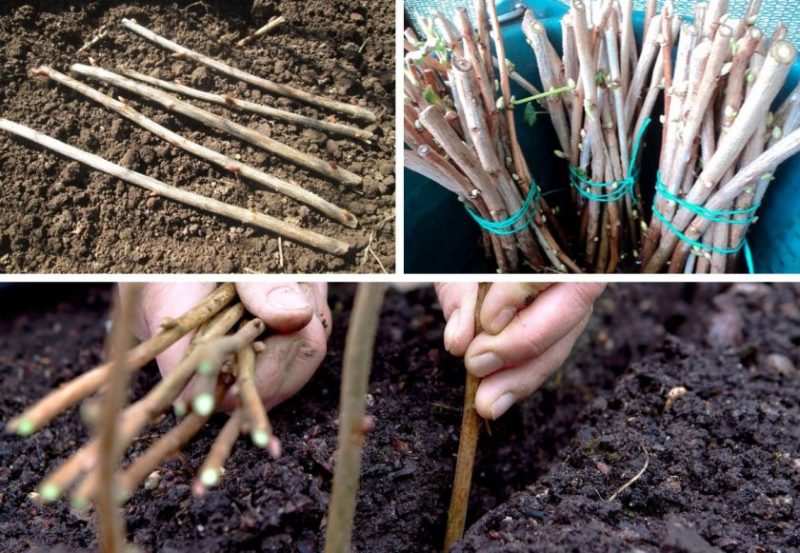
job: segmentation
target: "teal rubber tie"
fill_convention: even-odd
[[[634,144],[626,178],[617,181],[605,182],[591,181],[580,168],[570,166],[570,181],[573,187],[583,196],[592,201],[608,203],[617,201],[628,195],[635,200],[634,188],[640,174],[639,161],[639,152],[644,135],[651,122],[651,118],[647,118],[639,130]],[[607,187],[610,191],[602,192]],[[599,188],[600,192],[592,191]]]
[[[520,232],[529,226],[535,215],[538,209],[540,197],[539,188],[535,181],[532,180],[528,194],[521,208],[515,213],[506,219],[501,221],[494,221],[483,218],[472,209],[468,205],[464,204],[467,211],[474,220],[485,230],[491,233],[502,236],[514,234]],[[520,224],[517,223],[525,216],[525,220]]]
[[[683,207],[698,216],[716,223],[740,225],[748,225],[756,221],[755,213],[761,204],[757,202],[748,208],[724,210],[712,210],[700,205],[695,204],[670,192],[666,187],[659,172],[657,176],[656,187],[656,194]],[[722,248],[700,242],[689,237],[682,232],[663,216],[657,208],[657,203],[654,198],[653,209],[653,214],[662,224],[682,240],[694,248],[726,255],[735,254],[744,249],[744,257],[749,273],[754,275],[755,271],[752,253],[745,237],[733,248]],[[742,219],[734,219],[739,215],[748,215]]]

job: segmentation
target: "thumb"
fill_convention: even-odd
[[[287,333],[299,330],[307,325],[317,311],[317,303],[316,284],[280,283],[275,283],[240,283],[236,285],[237,291],[240,298],[247,310],[265,322],[269,328],[279,333]]]

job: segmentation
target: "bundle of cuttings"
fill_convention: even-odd
[[[237,302],[234,284],[223,284],[196,306],[179,317],[163,321],[160,332],[121,355],[120,363],[107,362],[65,383],[8,423],[7,430],[23,436],[34,434],[59,414],[80,403],[82,418],[91,426],[105,426],[99,405],[112,387],[110,383],[117,369],[132,375],[185,335],[194,332],[193,340],[178,365],[168,373],[145,395],[116,414],[112,443],[103,443],[101,435],[92,439],[66,460],[41,483],[38,489],[38,499],[46,503],[55,501],[71,489],[72,507],[85,510],[109,485],[114,487],[116,501],[125,502],[140,485],[155,474],[160,464],[173,456],[203,428],[211,415],[225,402],[232,404],[232,411],[199,469],[192,489],[197,496],[219,483],[224,471],[224,464],[240,435],[246,432],[255,446],[266,449],[275,459],[281,454],[281,445],[273,433],[257,389],[254,374],[255,355],[266,347],[258,339],[265,331],[264,322],[247,315],[241,302]],[[122,456],[148,427],[160,424],[171,406],[179,420],[175,426],[152,443],[147,450],[127,463],[110,483],[105,480],[99,468],[104,459]]]
[[[533,270],[613,272],[623,270],[713,272],[738,269],[740,250],[750,262],[745,236],[777,165],[800,149],[800,88],[774,112],[770,111],[796,59],[796,48],[785,40],[786,30],[781,24],[769,37],[756,26],[761,2],[752,0],[742,18],[730,16],[726,0],[697,4],[693,23],[682,22],[670,1],[658,13],[654,0],[649,1],[644,15],[642,44],[636,42],[633,0],[575,0],[560,21],[560,41],[552,42],[543,23],[525,9],[520,26],[536,62],[539,89],[514,71],[515,65],[506,57],[494,4],[476,1],[476,30],[463,9],[457,10],[456,25],[440,14],[421,23],[426,40],[406,30],[405,124],[406,166],[458,194],[486,235],[501,271],[519,269],[518,249]],[[552,156],[565,162],[563,183],[542,183],[545,191],[571,191],[568,199],[551,210],[532,176],[517,138],[529,125],[554,134],[559,146]],[[659,170],[641,167],[644,150],[657,144],[660,132]],[[510,80],[530,94],[519,100],[510,94]],[[540,112],[548,115],[553,131],[538,124]],[[652,218],[648,226],[643,216],[653,197]],[[524,110],[521,118],[514,120],[515,108]]]
[[[506,60],[496,8],[493,2],[476,1],[478,28],[473,30],[465,10],[458,9],[456,25],[440,15],[435,22],[425,21],[427,40],[420,40],[412,30],[406,30],[404,138],[410,149],[405,152],[405,166],[430,178],[458,195],[483,231],[485,243],[492,253],[501,272],[518,271],[524,262],[535,270],[581,271],[566,249],[567,241],[555,215],[532,176],[517,138],[513,107],[517,101],[511,96],[512,71],[508,63],[499,64],[499,98],[496,91],[495,59]],[[493,58],[489,31],[490,21],[497,58]]]
[[[752,0],[744,16],[738,19],[727,13],[727,1],[714,0],[708,4],[698,4],[693,23],[683,24],[673,67],[664,67],[665,105],[663,119],[663,141],[654,193],[653,214],[643,247],[642,266],[645,272],[656,272],[668,267],[670,272],[720,273],[739,270],[742,256],[752,272],[752,261],[744,234],[757,217],[757,211],[778,164],[800,150],[800,87],[774,113],[771,109],[797,57],[796,47],[785,40],[786,28],[780,24],[769,37],[757,26],[760,1]]]

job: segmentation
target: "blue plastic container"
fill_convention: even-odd
[[[481,245],[480,230],[453,194],[416,173],[405,170],[405,269],[406,273],[482,273],[495,271],[491,261],[485,258]],[[748,235],[757,273],[800,273],[800,204],[797,187],[800,182],[800,154],[784,162],[777,172],[758,214],[760,221],[753,225]],[[533,174],[552,204],[567,191],[567,168],[565,163],[551,153],[558,148],[556,137],[547,117],[541,117],[532,129],[522,123],[522,110],[516,110],[520,143]],[[540,84],[534,56],[523,36],[520,17],[503,24],[503,35],[507,56],[519,73],[536,85]],[[657,165],[661,128],[657,120],[662,108],[660,101],[654,112],[654,121],[647,133],[640,180],[646,204],[650,203]],[[560,19],[569,8],[556,0],[525,1],[547,30],[548,37],[560,51],[561,37]],[[783,99],[800,81],[800,62],[793,69],[779,100]],[[498,14],[510,13],[519,2],[515,0],[499,0]],[[640,44],[643,14],[637,13],[634,17]],[[529,94],[512,84],[512,94],[519,98]]]

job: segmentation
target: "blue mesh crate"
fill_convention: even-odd
[[[405,271],[412,273],[440,273],[491,272],[493,268],[476,246],[480,239],[480,232],[453,194],[417,174],[407,170],[405,176]],[[784,162],[778,170],[758,213],[759,219],[748,234],[757,273],[800,273],[800,204],[797,200],[797,186],[800,182],[800,154]],[[566,189],[548,189],[548,184],[566,182],[565,168],[551,154],[557,146],[554,134],[548,123],[540,122],[532,129],[519,123],[520,142],[535,178],[555,202]],[[517,71],[537,85],[539,80],[534,57],[523,36],[519,19],[512,16],[523,3],[516,0],[498,0],[498,14],[509,14],[510,19],[503,24],[503,35],[508,58],[514,63]],[[800,12],[794,2],[764,2],[758,24],[768,35],[778,22],[783,22],[789,30],[789,39],[799,46]],[[556,47],[560,44],[560,18],[568,9],[566,3],[556,0],[527,0],[523,6],[530,8],[546,27],[548,34]],[[429,17],[437,11],[450,16],[459,5],[472,9],[472,0],[405,0],[405,8],[414,25],[418,17]],[[657,165],[659,125],[655,123],[647,133],[652,137],[644,152],[641,182],[645,193],[652,190]],[[793,69],[779,101],[800,81],[800,62]],[[685,0],[674,1],[677,10],[683,17],[690,17],[696,2]],[[729,12],[736,16],[742,15],[747,5],[747,0],[731,0]],[[526,95],[520,88],[511,91],[518,97]],[[638,13],[635,20],[641,26],[644,14]],[[636,7],[643,9],[645,1],[636,0]],[[516,116],[521,119],[522,109]]]

